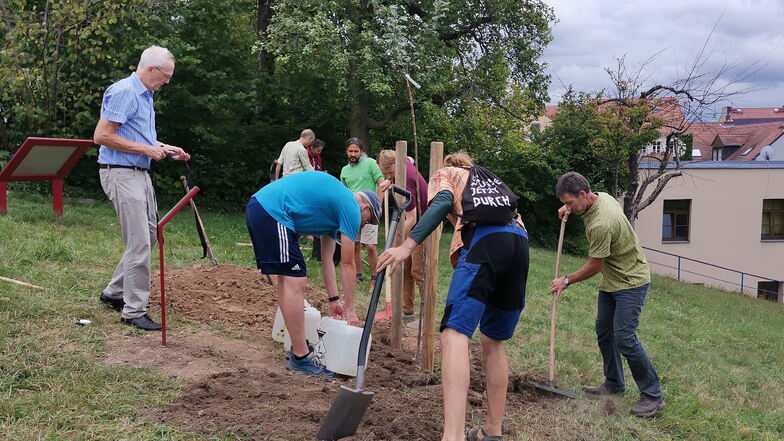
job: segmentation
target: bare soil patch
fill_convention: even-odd
[[[267,440],[313,440],[323,417],[327,412],[341,384],[353,385],[354,378],[316,378],[286,371],[283,346],[272,341],[270,337],[276,306],[276,291],[257,270],[228,265],[213,267],[200,265],[189,269],[167,271],[167,308],[176,315],[169,322],[168,347],[161,348],[159,333],[127,337],[113,345],[116,349],[108,356],[107,361],[157,369],[169,376],[187,380],[182,394],[164,409],[143,409],[140,414],[156,422],[207,435],[230,434],[238,439]],[[373,342],[364,389],[376,393],[356,436],[346,440],[439,440],[442,427],[440,375],[422,372],[413,358],[416,348],[417,329],[404,328],[404,350],[394,351],[389,345],[390,323],[386,320],[374,324]],[[507,406],[506,434],[541,432],[534,439],[550,439],[547,429],[553,424],[563,424],[566,417],[553,410],[562,406],[561,401],[540,396],[530,387],[530,381],[546,381],[527,374],[512,374]],[[468,419],[477,421],[485,411],[480,347],[472,344],[471,388],[469,394]],[[248,338],[238,339],[221,336],[200,327],[183,326],[182,318],[202,324],[217,324],[230,331],[239,331]],[[305,296],[309,302],[326,313],[326,299],[323,291],[309,286]],[[150,301],[156,311],[156,298]],[[152,292],[160,292],[156,284]]]

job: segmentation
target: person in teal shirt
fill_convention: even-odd
[[[381,188],[384,177],[377,163],[374,159],[364,156],[364,144],[360,139],[353,137],[346,141],[346,152],[349,163],[341,169],[340,180],[352,193],[365,190],[377,192],[380,200],[383,196]],[[365,245],[367,251],[372,281],[376,279],[376,270],[378,255],[377,249],[378,237],[378,225],[372,225],[368,224],[363,227],[360,233],[360,240],[356,242],[354,251],[357,274],[357,281],[363,281],[363,273],[361,255],[361,245]]]

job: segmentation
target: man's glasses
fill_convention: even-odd
[[[165,77],[167,81],[170,81],[172,77],[172,74],[167,74],[157,67],[156,66],[152,66],[161,73]]]

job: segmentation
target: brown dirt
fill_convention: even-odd
[[[229,265],[216,267],[198,266],[185,270],[167,270],[167,307],[170,312],[167,348],[160,347],[160,334],[124,337],[107,358],[107,363],[121,363],[157,369],[172,377],[182,378],[187,381],[181,395],[162,410],[144,409],[140,414],[156,422],[207,435],[231,434],[238,439],[281,440],[312,440],[341,385],[353,386],[353,378],[316,378],[286,371],[283,346],[271,340],[270,336],[276,307],[275,290],[258,271]],[[416,346],[416,329],[404,328],[403,350],[393,351],[389,345],[389,319],[374,325],[374,336],[364,389],[376,393],[355,437],[345,438],[350,441],[403,440],[439,440],[442,428],[440,376],[421,371],[412,359]],[[530,386],[530,380],[545,381],[540,377],[516,374],[511,377],[506,415],[538,415],[536,424],[542,425],[542,436],[533,439],[547,439],[547,425],[556,423],[555,401],[541,397]],[[472,344],[471,388],[469,393],[468,420],[479,421],[485,412],[483,391],[484,387],[479,348]],[[183,326],[183,318],[202,324],[219,325],[227,331],[238,331],[247,338],[238,339],[218,335],[198,326]],[[505,433],[530,433],[530,421],[520,417],[506,419]],[[305,298],[325,313],[325,293],[309,286]],[[153,311],[158,311],[156,298],[151,301]],[[152,292],[160,292],[156,284]]]

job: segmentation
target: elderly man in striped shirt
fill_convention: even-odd
[[[171,80],[175,67],[175,58],[167,49],[157,46],[151,46],[142,53],[137,69],[130,76],[111,85],[104,93],[99,121],[94,131],[94,142],[100,145],[98,161],[102,188],[116,209],[125,247],[125,251],[109,283],[100,295],[100,301],[121,312],[121,322],[140,329],[150,331],[159,330],[160,326],[147,315],[147,306],[150,294],[150,261],[151,249],[157,241],[157,204],[149,173],[152,160],[160,160],[168,156],[177,160],[188,160],[191,156],[181,148],[165,144],[157,139],[153,101],[153,93]]]

